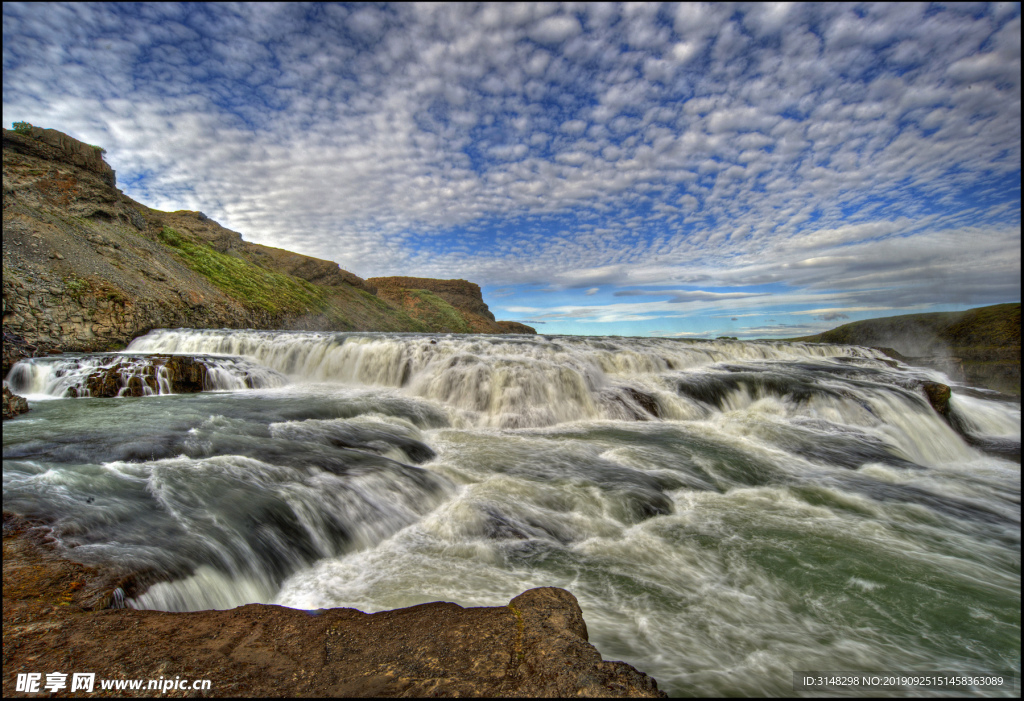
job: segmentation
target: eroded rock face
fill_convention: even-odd
[[[134,338],[160,327],[397,331],[424,331],[424,322],[401,305],[373,298],[377,287],[328,261],[244,241],[241,236],[196,211],[158,212],[132,200],[117,189],[114,171],[103,161],[102,150],[53,129],[31,128],[25,133],[3,129],[3,372],[20,359],[66,352],[96,352],[123,348]],[[259,268],[314,284],[326,307],[260,305],[222,279],[204,273],[161,237],[166,226],[192,243]],[[473,282],[417,280],[419,286],[443,288],[462,301],[466,326],[460,332],[507,333],[494,321]],[[533,332],[527,326],[514,332]]]
[[[377,287],[379,294],[395,288],[404,289],[421,289],[429,291],[440,297],[460,311],[466,311],[483,317],[493,322],[495,318],[483,300],[479,285],[462,279],[445,280],[400,276],[369,278],[367,282]]]
[[[15,672],[64,668],[67,658],[101,678],[158,678],[178,674],[213,680],[210,696],[415,696],[509,696],[664,697],[654,680],[625,663],[604,661],[588,640],[586,624],[574,595],[555,588],[532,589],[514,598],[507,606],[463,608],[453,603],[438,602],[370,614],[343,607],[310,612],[256,603],[231,610],[179,613],[94,607],[111,599],[97,594],[98,589],[110,590],[118,578],[62,559],[9,525],[5,514],[3,572],[5,697],[14,693]]]
[[[24,134],[4,131],[4,148],[8,147],[7,140],[13,141],[14,148],[19,148],[25,152],[51,160],[60,160],[96,174],[112,188],[117,184],[114,170],[104,161],[102,149],[82,142],[57,130],[37,127],[32,127]]]
[[[3,419],[8,419],[13,418],[18,415],[30,411],[26,398],[13,394],[8,387],[6,382],[4,382],[3,391]]]
[[[306,256],[282,249],[256,244],[245,244],[252,255],[257,256],[266,267],[283,272],[319,285],[332,286],[347,284],[375,295],[377,288],[355,274],[343,269],[335,262]]]
[[[546,587],[529,590],[514,598],[508,606],[522,623],[521,642],[522,656],[518,655],[514,676],[524,684],[507,695],[522,695],[556,697],[582,696],[587,697],[666,697],[658,690],[656,681],[626,663],[603,661],[599,653],[588,641],[588,631],[576,598],[564,589]]]

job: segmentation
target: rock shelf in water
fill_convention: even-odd
[[[123,609],[94,609],[110,600],[97,594],[113,582],[97,570],[63,560],[36,542],[19,524],[5,517],[3,549],[3,635],[4,697],[12,696],[17,673],[91,671],[100,679],[210,679],[212,696],[513,696],[664,697],[655,680],[623,662],[607,662],[588,641],[587,628],[575,597],[566,590],[550,587],[527,590],[505,606],[466,608],[440,601],[371,614],[344,608],[305,611],[257,603],[230,610],[177,613]],[[160,695],[146,690],[119,695]]]

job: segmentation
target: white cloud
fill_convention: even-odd
[[[250,239],[331,259],[362,275],[405,273],[512,284],[541,281],[558,289],[648,285],[711,288],[787,284],[792,295],[824,294],[821,308],[915,305],[936,300],[1002,301],[1019,295],[1020,45],[1019,8],[970,11],[910,6],[670,6],[445,5],[323,6],[313,23],[302,6],[218,6],[55,4],[44,15],[10,2],[5,5],[4,118],[52,126],[104,147],[126,193],[154,207],[199,209]],[[718,297],[687,302],[757,305],[770,298]]]
[[[541,20],[533,27],[529,33],[530,38],[537,42],[550,45],[558,44],[578,35],[581,31],[580,25],[576,18],[568,15],[558,15]]]
[[[673,45],[671,53],[673,58],[681,64],[685,64],[698,55],[701,50],[702,46],[701,42],[693,40],[694,41],[681,41]]]

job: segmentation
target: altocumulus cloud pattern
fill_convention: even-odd
[[[728,329],[741,335],[795,335],[828,327],[827,320],[1020,300],[1020,9],[1016,2],[960,6],[775,3],[764,4],[516,5],[30,4],[4,3],[4,119],[54,127],[106,148],[125,193],[158,209],[199,209],[251,240],[328,258],[363,276],[400,274],[480,280],[499,315],[546,324],[546,331],[693,336]]]

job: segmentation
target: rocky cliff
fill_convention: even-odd
[[[527,328],[494,321],[476,286],[462,290],[458,307],[433,303],[409,304],[376,294],[375,286],[329,261],[251,243],[197,211],[161,212],[134,201],[116,188],[115,173],[103,159],[103,149],[85,144],[57,131],[35,127],[3,133],[3,372],[20,358],[56,352],[119,349],[136,336],[158,327],[194,327],[331,330],[518,333]]]
[[[249,605],[226,611],[171,613],[111,608],[117,577],[59,558],[27,525],[5,514],[3,548],[3,635],[4,697],[23,695],[14,687],[18,673],[90,671],[100,679],[210,679],[211,687],[205,695],[281,697],[288,696],[425,696],[664,697],[654,680],[625,663],[604,661],[588,640],[587,626],[574,595],[556,587],[532,589],[512,599],[507,606],[464,608],[444,601],[371,614],[345,608],[308,611],[265,605]],[[102,695],[164,695],[145,690],[104,691]]]

